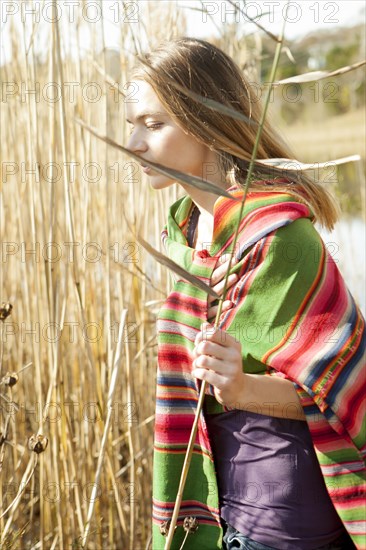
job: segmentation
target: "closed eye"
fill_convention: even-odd
[[[147,128],[150,130],[156,130],[160,128],[163,124],[164,123],[154,123],[147,125]]]
[[[162,126],[163,126],[164,123],[157,122],[155,123],[146,124],[146,128],[149,130],[153,130],[151,131],[157,130]],[[129,126],[128,135],[130,135],[132,134],[134,130],[134,126],[129,122],[128,121]]]

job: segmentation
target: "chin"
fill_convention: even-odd
[[[168,187],[172,185],[173,181],[167,178],[159,176],[149,176],[150,184],[154,189],[163,189]]]

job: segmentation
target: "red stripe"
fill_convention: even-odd
[[[282,339],[278,345],[271,349],[262,357],[261,361],[267,363],[270,356],[272,355],[279,349],[287,342],[299,321],[300,318],[308,303],[310,298],[313,294],[319,282],[323,275],[324,264],[325,256],[324,246],[322,246],[322,255],[321,260],[319,263],[319,269],[314,281],[306,295],[301,305],[290,326],[292,332],[286,331],[286,336]]]

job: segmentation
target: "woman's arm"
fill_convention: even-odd
[[[251,374],[243,373],[242,364],[241,344],[227,332],[205,323],[202,326],[203,330],[198,333],[195,342],[193,368],[193,376],[206,381],[214,386],[215,397],[221,404],[231,408],[240,409],[276,417],[298,420],[306,420],[298,395],[292,382],[281,377]]]
[[[236,408],[253,411],[271,416],[296,420],[306,420],[302,406],[294,386],[291,381],[280,377],[250,374],[243,373],[244,380],[243,389]]]

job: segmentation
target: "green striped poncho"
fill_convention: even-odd
[[[336,510],[359,550],[365,549],[365,418],[364,321],[333,260],[312,223],[313,217],[307,206],[288,194],[268,191],[248,193],[235,254],[241,260],[230,270],[239,274],[239,281],[228,290],[227,297],[235,306],[221,315],[219,327],[239,339],[242,345],[243,371],[250,373],[285,377],[293,382],[303,406],[325,483]],[[153,550],[164,549],[167,520],[171,518],[186,450],[197,404],[200,382],[191,375],[194,341],[202,322],[207,321],[207,293],[180,278],[158,313],[158,357],[153,484]],[[212,386],[208,385],[204,409],[200,421],[172,548],[179,549],[185,535],[184,518],[192,516],[198,520],[198,529],[187,536],[184,548],[191,550],[212,550],[222,548],[222,530],[219,517],[219,497],[213,457],[205,421],[205,415],[228,410],[215,400]],[[162,238],[168,256],[185,269],[208,284],[221,255],[230,252],[241,203],[225,197],[217,198],[214,207],[214,227],[213,240],[209,250],[196,250],[188,246],[184,228],[193,206],[191,198],[187,194],[170,207]],[[243,189],[233,186],[228,190],[234,197],[243,198]]]

